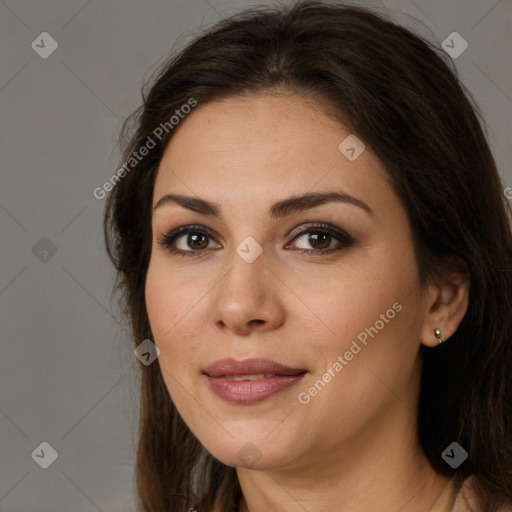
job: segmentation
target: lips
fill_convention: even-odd
[[[252,359],[241,361],[229,358],[217,361],[205,369],[204,373],[211,391],[230,404],[247,405],[255,404],[267,399],[274,395],[291,387],[300,381],[308,371],[304,369],[289,367],[268,359]]]
[[[217,361],[205,368],[204,373],[211,377],[222,377],[245,376],[253,375],[288,376],[298,375],[307,371],[303,368],[295,368],[283,365],[277,362],[267,359],[256,358],[240,361],[230,358],[226,358]]]

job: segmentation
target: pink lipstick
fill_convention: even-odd
[[[289,367],[268,359],[255,358],[239,361],[232,358],[218,360],[207,367],[204,372],[212,391],[221,398],[230,403],[245,405],[256,404],[272,396],[277,393],[289,388],[299,382],[308,371],[304,369]]]

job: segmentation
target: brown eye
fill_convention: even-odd
[[[208,235],[204,234],[195,234],[189,233],[186,240],[186,245],[191,248],[196,249],[202,249],[207,247],[208,245],[208,238],[207,240]]]
[[[328,224],[320,224],[301,232],[295,236],[293,245],[302,251],[314,254],[330,253],[345,247],[353,246],[354,239],[344,231]],[[305,242],[301,242],[302,246],[298,245],[295,241],[303,239]],[[338,241],[338,244],[332,244],[333,241]]]
[[[315,232],[310,232],[309,235],[308,242],[316,249],[325,249],[329,246],[331,239],[330,234],[320,231]]]
[[[344,231],[329,224],[319,224],[311,226],[308,230],[303,230],[294,237],[293,241],[305,239],[305,247],[297,247],[296,242],[285,247],[298,249],[299,251],[313,255],[317,255],[328,254],[353,245],[355,241],[349,234]],[[170,253],[183,256],[199,256],[207,252],[206,249],[211,249],[210,242],[214,240],[211,231],[205,227],[200,225],[194,225],[190,226],[183,226],[167,234],[162,235],[158,240],[159,245],[165,247]],[[338,243],[331,243],[336,240]]]
[[[185,226],[178,228],[168,234],[161,236],[158,240],[158,244],[164,247],[170,252],[174,254],[179,254],[183,256],[194,256],[204,252],[204,250],[208,248],[212,236],[209,230],[202,226]]]

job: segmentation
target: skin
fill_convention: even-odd
[[[221,219],[204,215],[170,202],[153,211],[153,248],[146,281],[146,303],[154,340],[162,352],[158,359],[170,396],[187,425],[208,451],[228,466],[236,466],[243,494],[240,512],[301,511],[429,511],[449,480],[435,473],[418,444],[416,418],[421,372],[420,344],[436,348],[435,328],[440,328],[444,341],[454,333],[468,306],[468,283],[456,273],[450,281],[421,287],[408,217],[376,155],[368,148],[354,161],[347,160],[337,147],[351,133],[326,115],[320,105],[293,94],[271,94],[231,98],[198,106],[177,129],[163,156],[155,183],[153,205],[169,192],[202,198],[219,204]],[[202,371],[207,365],[225,356],[240,359],[263,356],[287,365],[309,370],[300,383],[256,405],[229,404],[212,392]],[[340,190],[366,203],[373,214],[351,203],[332,202],[276,220],[266,214],[272,204],[295,194]],[[375,324],[397,301],[403,308],[325,385],[306,405],[299,402],[298,393],[307,391],[350,346],[361,332]],[[289,235],[295,227],[306,229],[314,222],[329,223],[349,233],[356,242],[329,254],[308,255],[299,249],[331,248],[341,243],[334,236],[323,245],[303,234],[296,238]],[[214,232],[198,250],[182,234],[174,246],[201,254],[190,257],[174,256],[156,240],[177,227],[199,223]],[[249,264],[235,250],[250,235],[264,251]],[[252,464],[236,455],[248,442],[256,446],[259,459]]]

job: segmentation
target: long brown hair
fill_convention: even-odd
[[[135,346],[152,335],[144,299],[145,280],[151,251],[151,208],[155,176],[164,150],[175,130],[169,121],[184,105],[201,104],[240,94],[291,91],[330,107],[331,115],[372,148],[386,168],[395,189],[409,215],[422,283],[442,277],[442,271],[460,263],[470,273],[471,289],[468,310],[456,333],[444,345],[431,349],[422,348],[424,359],[418,417],[420,443],[433,466],[444,475],[455,475],[458,487],[468,475],[475,474],[485,512],[494,512],[512,499],[512,242],[509,205],[482,127],[484,123],[478,108],[440,48],[366,8],[313,1],[301,1],[294,4],[257,7],[221,21],[170,59],[143,93],[143,104],[127,121],[122,130],[123,163],[129,162],[107,200],[105,214],[105,235],[108,253],[117,270],[116,291],[121,292],[122,309],[131,321]],[[138,497],[144,512],[172,512],[189,509],[235,511],[242,493],[234,469],[223,464],[206,451],[184,423],[169,396],[158,363],[142,367],[140,427],[136,466]],[[455,440],[469,453],[469,458],[454,471],[441,458],[442,451]],[[152,147],[144,158],[129,160],[151,139]]]

